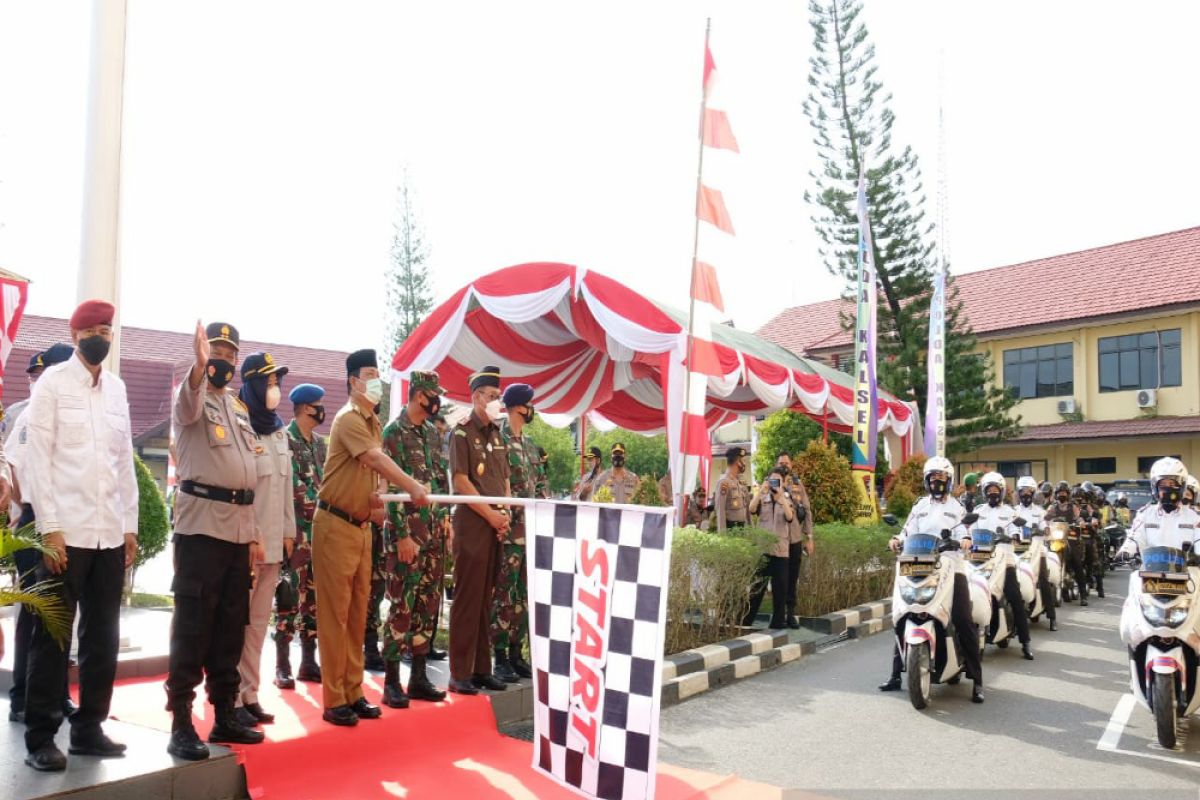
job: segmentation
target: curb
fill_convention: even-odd
[[[662,669],[661,708],[671,706],[693,697],[816,653],[824,645],[843,638],[860,639],[891,629],[891,598],[812,618],[801,618],[801,625],[827,635],[822,640],[791,643],[786,629],[751,633],[715,644],[707,645],[666,657]]]

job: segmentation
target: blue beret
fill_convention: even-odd
[[[74,354],[74,350],[73,346],[62,343],[56,343],[46,350],[42,355],[42,361],[45,367],[48,367],[68,361]]]
[[[502,397],[503,405],[507,408],[529,405],[533,399],[534,395],[533,389],[530,385],[522,383],[509,385],[505,390]]]
[[[313,404],[318,402],[325,396],[325,390],[321,387],[317,385],[309,383],[300,384],[293,388],[289,394],[289,398],[294,405],[309,404]]]

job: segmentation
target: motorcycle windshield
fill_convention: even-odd
[[[901,555],[916,556],[930,556],[936,554],[939,541],[939,537],[929,534],[914,534],[909,536],[905,539]]]
[[[972,544],[972,549],[976,551],[989,551],[994,549],[994,533],[983,529],[976,529],[971,532]]]
[[[1182,550],[1169,547],[1151,547],[1142,552],[1142,570],[1148,572],[1181,573],[1186,572],[1186,556]]]

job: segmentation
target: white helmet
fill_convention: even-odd
[[[1016,486],[1018,493],[1023,489],[1029,489],[1036,493],[1038,490],[1038,482],[1031,476],[1021,476],[1018,480]]]
[[[947,484],[944,492],[948,495],[954,486],[954,468],[951,462],[947,458],[939,456],[935,456],[928,459],[925,463],[923,471],[925,488],[932,493],[930,486],[930,475],[935,472],[944,472],[947,476]]]
[[[1178,459],[1171,457],[1165,457],[1157,460],[1152,466],[1150,473],[1151,489],[1155,499],[1159,499],[1159,485],[1160,481],[1170,478],[1177,481],[1181,491],[1185,485],[1189,476],[1185,465]]]
[[[984,474],[980,482],[980,489],[984,490],[990,485],[994,485],[999,486],[1002,490],[1006,490],[1007,486],[1005,478],[998,472],[993,471]]]
[[[1185,491],[1191,491],[1193,503],[1200,499],[1200,479],[1198,479],[1194,476],[1189,474],[1185,482]]]

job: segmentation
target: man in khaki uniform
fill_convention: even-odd
[[[625,449],[623,443],[617,442],[612,446],[611,453],[612,467],[599,475],[594,483],[592,491],[592,496],[603,487],[607,487],[613,496],[613,502],[618,504],[631,503],[638,486],[639,480],[638,476],[625,468]]]
[[[726,472],[719,481],[715,506],[718,533],[729,528],[745,527],[748,522],[748,506],[750,501],[749,490],[739,477],[746,469],[746,452],[742,447],[735,446],[728,449],[726,453]]]
[[[263,734],[238,723],[233,712],[240,682],[238,669],[248,617],[253,565],[264,559],[253,507],[257,480],[256,455],[257,440],[246,407],[226,388],[235,373],[240,338],[235,327],[225,323],[212,323],[205,330],[198,321],[194,339],[195,364],[175,397],[172,420],[176,434],[178,489],[174,518],[174,602],[166,693],[174,721],[168,752],[181,759],[196,760],[208,758],[209,750],[195,732],[190,714],[196,686],[205,678],[207,693],[216,713],[209,741],[246,744],[261,743]]]
[[[372,563],[371,515],[384,506],[378,492],[380,476],[410,495],[415,506],[427,505],[425,488],[397,466],[382,450],[382,427],[375,410],[383,391],[374,350],[359,350],[347,357],[347,384],[351,397],[334,419],[329,439],[328,456],[313,522],[312,560],[317,597],[317,624],[323,688],[324,720],[335,725],[354,726],[361,719],[379,719],[382,709],[367,702],[362,692],[364,640]],[[411,538],[397,545],[397,558],[410,564],[417,556],[418,546]]]

